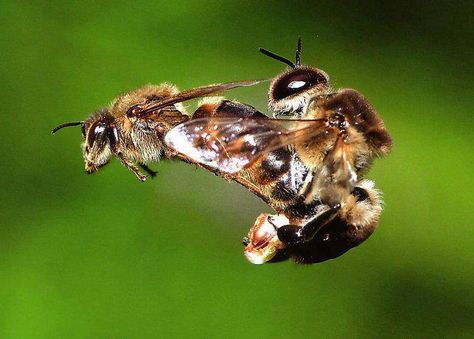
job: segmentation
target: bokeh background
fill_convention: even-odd
[[[267,338],[310,337],[474,337],[473,146],[473,1],[417,1],[276,2],[166,1],[135,2],[115,1],[15,1],[0,3],[0,170],[0,338],[166,337],[234,337]],[[338,259],[311,266],[300,266],[290,262],[255,267],[245,260],[240,240],[260,212],[271,212],[262,202],[236,184],[228,183],[202,170],[178,162],[155,165],[160,175],[154,180],[141,183],[115,160],[94,176],[84,174],[79,129],[70,128],[53,137],[48,132],[58,123],[85,118],[89,113],[113,99],[119,93],[147,83],[174,82],[182,89],[216,82],[276,76],[285,66],[259,54],[257,48],[262,46],[292,58],[298,34],[303,37],[303,62],[327,70],[336,87],[353,87],[364,93],[380,112],[396,143],[391,155],[375,163],[369,175],[385,193],[386,206],[378,230],[367,242]],[[228,96],[266,110],[266,84],[228,92]]]

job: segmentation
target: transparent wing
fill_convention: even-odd
[[[337,139],[334,147],[332,151],[325,160],[328,164],[332,170],[333,181],[338,184],[346,187],[347,189],[352,190],[357,180],[357,174],[355,170],[354,163],[353,151],[351,146],[346,140],[347,137],[343,134],[340,134]]]
[[[168,132],[165,137],[165,142],[169,147],[199,163],[206,165],[224,172],[233,174],[249,166],[266,153],[295,143],[318,134],[323,133],[328,127],[325,119],[303,120],[284,120],[278,119],[244,118],[209,117],[191,120],[177,126]]]
[[[149,107],[139,113],[139,116],[143,118],[151,114],[155,111],[174,104],[194,99],[196,98],[214,95],[234,88],[252,86],[267,80],[249,80],[247,81],[240,81],[204,86],[195,88],[183,91],[154,103]]]

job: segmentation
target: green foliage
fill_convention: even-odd
[[[307,5],[284,2],[230,2],[208,1],[130,2],[108,1],[65,2],[3,1],[0,5],[0,119],[1,124],[0,265],[0,336],[14,338],[127,337],[344,337],[467,336],[473,333],[474,240],[472,190],[472,131],[473,31],[471,2],[377,2]],[[85,176],[79,145],[80,129],[67,129],[52,138],[48,131],[60,122],[82,119],[121,92],[146,83],[174,82],[182,89],[215,82],[270,77],[283,70],[283,65],[259,55],[258,46],[292,57],[298,34],[303,36],[303,62],[327,70],[336,87],[354,87],[366,95],[381,113],[396,143],[390,156],[375,163],[369,175],[384,192],[386,205],[378,231],[364,244],[336,260],[312,266],[298,266],[292,263],[254,266],[245,261],[240,240],[259,213],[269,208],[245,190],[186,164],[164,163],[154,166],[160,173],[155,180],[142,183],[115,161],[96,174]],[[229,96],[266,110],[266,85],[229,92]]]

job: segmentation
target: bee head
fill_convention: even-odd
[[[53,129],[50,133],[54,134],[59,130],[66,127],[77,126],[81,126],[83,141],[82,146],[85,163],[85,168],[88,173],[91,173],[103,166],[108,162],[112,154],[112,148],[115,144],[117,139],[117,131],[111,125],[114,120],[108,109],[103,109],[91,115],[86,121],[70,122],[61,124]]]
[[[116,130],[111,125],[114,119],[107,109],[102,109],[90,116],[82,125],[82,131],[83,141],[82,145],[83,155],[85,162],[85,168],[88,173],[91,173],[108,163],[112,155],[112,148],[116,141]]]
[[[301,51],[301,37],[298,40],[295,63],[283,57],[264,49],[259,49],[262,53],[272,58],[282,62],[290,66],[290,69],[277,77],[273,80],[270,86],[269,97],[269,105],[275,117],[286,115],[301,115],[304,108],[307,104],[312,96],[325,91],[329,89],[329,76],[323,71],[316,68],[301,66],[301,61],[300,57]]]

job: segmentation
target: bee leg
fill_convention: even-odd
[[[338,212],[341,206],[337,205],[321,213],[312,220],[303,226],[291,225],[286,225],[278,228],[277,233],[279,240],[287,244],[293,245],[294,244],[300,244],[311,240],[317,234],[320,229],[334,219]]]
[[[154,178],[157,174],[158,172],[151,169],[145,164],[141,163],[137,164],[152,178]]]
[[[141,173],[138,168],[119,151],[120,152],[116,152],[115,154],[122,164],[134,173],[139,180],[143,182],[144,181],[146,180],[146,176]]]

